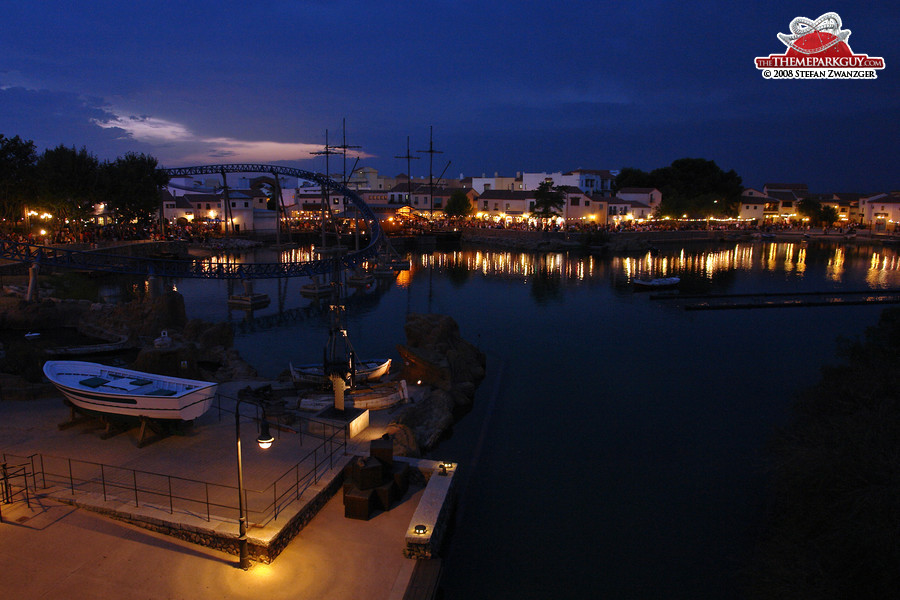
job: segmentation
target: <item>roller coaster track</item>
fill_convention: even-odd
[[[353,269],[377,253],[384,240],[384,234],[374,213],[353,190],[321,174],[284,166],[258,164],[218,164],[212,165],[164,169],[170,177],[231,173],[267,173],[292,177],[315,182],[325,189],[344,195],[360,212],[370,231],[370,241],[366,247],[343,256],[303,262],[238,264],[206,264],[193,261],[149,258],[110,254],[94,251],[83,251],[0,240],[0,259],[64,268],[164,277],[212,279],[236,279],[243,280],[297,277],[327,274],[338,270]]]

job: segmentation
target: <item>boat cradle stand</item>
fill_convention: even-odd
[[[109,419],[101,415],[88,415],[80,412],[70,404],[70,419],[58,424],[58,430],[64,430],[81,424],[99,421],[104,426],[104,430],[100,435],[100,439],[109,439],[130,430],[133,426],[126,422]],[[165,438],[169,435],[158,428],[154,428],[148,417],[140,417],[141,423],[138,442],[138,447],[141,448]]]

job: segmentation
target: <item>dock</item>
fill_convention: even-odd
[[[787,292],[768,293],[698,294],[694,295],[673,293],[652,294],[649,300],[681,304],[684,310],[711,310],[822,307],[855,306],[870,304],[900,304],[900,290],[895,289],[879,290],[831,291]]]
[[[441,558],[409,559],[407,535],[416,520],[432,518],[418,511],[421,498],[438,494],[428,482],[447,483],[448,477],[430,477],[440,469],[439,462],[399,457],[419,474],[402,497],[395,498],[388,510],[376,510],[365,520],[346,518],[341,491],[344,468],[355,456],[368,455],[372,441],[381,438],[389,415],[377,416],[370,427],[341,447],[338,436],[327,443],[312,435],[275,431],[276,441],[268,451],[256,447],[252,422],[241,428],[251,565],[247,572],[237,568],[236,543],[237,536],[235,434],[233,413],[212,408],[184,435],[173,435],[154,445],[139,449],[135,430],[105,440],[87,424],[60,430],[55,426],[69,413],[59,397],[27,402],[0,402],[0,463],[21,464],[17,457],[33,456],[26,470],[32,482],[27,502],[21,492],[14,503],[0,503],[0,559],[6,567],[0,573],[0,589],[17,589],[17,598],[39,598],[80,593],[87,597],[110,594],[118,598],[251,598],[389,598],[393,600],[433,598],[438,582]],[[236,393],[246,382],[223,383],[224,393]],[[313,461],[310,476],[304,480],[303,469]],[[43,575],[32,578],[26,575],[37,568]],[[207,488],[189,489],[204,480]],[[252,420],[252,407],[246,405],[248,420]],[[434,531],[438,522],[427,521]]]

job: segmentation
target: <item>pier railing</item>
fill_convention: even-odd
[[[4,494],[0,502],[13,502],[19,495],[24,499],[31,495],[54,493],[56,497],[85,497],[89,495],[106,503],[113,501],[170,514],[188,515],[207,521],[218,520],[238,522],[238,487],[230,485],[82,460],[37,453],[26,456],[3,453],[1,462],[7,475],[2,477]],[[347,447],[346,430],[328,423],[314,422],[322,432],[319,442],[293,466],[261,491],[244,487],[244,504],[251,525],[263,526],[284,517],[284,512],[340,460]]]

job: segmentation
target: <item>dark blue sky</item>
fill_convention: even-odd
[[[805,181],[814,192],[900,190],[897,143],[900,138],[900,44],[896,43],[900,6],[897,2],[706,2],[468,1],[260,0],[251,3],[226,0],[173,2],[7,2],[0,18],[0,133],[33,139],[40,150],[60,144],[82,146],[105,160],[133,151],[153,154],[167,167],[224,162],[277,162],[324,171],[324,158],[309,158],[308,152],[322,146],[326,127],[336,144],[345,118],[349,143],[363,147],[360,164],[390,175],[406,171],[406,162],[393,157],[404,154],[408,135],[413,151],[427,149],[429,125],[434,127],[436,176],[450,160],[447,176],[633,166],[650,171],[682,157],[703,157],[739,173],[747,186],[760,187],[767,181]],[[873,81],[776,81],[763,79],[752,59],[786,50],[775,34],[788,32],[791,20],[801,15],[813,19],[831,10],[840,14],[853,53],[884,57],[886,66]],[[428,174],[426,154],[413,165],[413,175]]]

